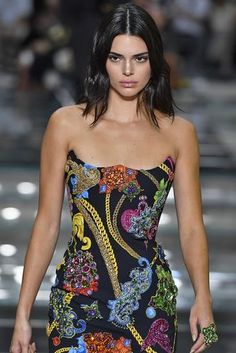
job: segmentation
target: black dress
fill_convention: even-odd
[[[177,329],[176,302],[177,290],[163,249],[156,236],[159,220],[174,177],[174,160],[168,156],[160,165],[148,170],[143,169],[137,170],[121,165],[105,167],[97,167],[80,160],[71,149],[68,154],[65,170],[65,184],[67,188],[69,204],[72,221],[72,234],[62,261],[57,267],[56,280],[51,289],[49,308],[49,321],[47,329],[50,353],[58,352],[83,353],[136,353],[141,352],[156,353],[171,353],[175,352]]]

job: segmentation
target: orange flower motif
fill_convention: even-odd
[[[121,353],[132,353],[131,345],[131,341],[123,337],[120,337],[117,341],[113,338],[111,333],[105,332],[97,332],[95,333],[87,333],[83,335],[84,340],[86,343],[86,348],[88,353]]]
[[[109,193],[114,189],[118,189],[120,192],[124,186],[130,184],[128,183],[136,179],[137,171],[122,165],[117,165],[115,166],[108,167],[100,169],[102,170],[103,176],[100,180],[99,183],[99,189],[100,193]]]
[[[69,292],[70,292],[74,293],[78,295],[80,294],[88,296],[92,294],[92,290],[94,292],[98,291],[98,282],[97,280],[93,280],[89,285],[88,287],[84,288],[74,288],[71,286],[65,284],[64,286],[63,284],[63,288]]]
[[[58,346],[61,342],[60,338],[56,336],[57,337],[53,337],[52,339],[53,343],[54,346]]]
[[[132,353],[131,344],[130,340],[125,339],[124,337],[120,337],[116,342],[116,344],[114,350],[113,349],[112,353]]]

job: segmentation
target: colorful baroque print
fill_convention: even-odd
[[[97,266],[92,254],[88,251],[83,251],[79,250],[75,253],[73,253],[67,257],[66,257],[64,265],[64,279],[63,288],[68,291],[70,291],[76,294],[82,294],[88,296],[97,291],[98,289],[98,284],[99,276],[97,270]]]
[[[147,347],[156,345],[157,344],[162,348],[168,353],[172,353],[172,348],[170,343],[170,339],[166,333],[168,331],[169,327],[168,321],[162,318],[159,319],[155,320],[151,326],[147,336],[144,340],[141,347],[141,351],[144,351]]]
[[[121,192],[123,192],[127,197],[131,199],[138,195],[141,189],[139,184],[136,179],[137,171],[134,170],[121,165],[116,166],[108,167],[101,169],[102,173],[102,177],[99,183],[99,193],[111,193],[112,190],[117,189]]]
[[[52,338],[54,345],[58,345],[60,342],[60,338],[63,337],[67,338],[71,338],[78,334],[82,333],[86,328],[86,322],[78,318],[77,314],[73,311],[70,305],[71,300],[74,296],[70,294],[72,293],[67,293],[57,288],[54,288],[50,295],[49,307],[49,311],[52,317],[55,324],[56,329],[59,334],[59,337],[56,336]]]
[[[70,150],[65,168],[65,179],[72,223],[72,234],[62,261],[57,267],[56,281],[52,288],[48,333],[49,339],[50,353],[137,353],[143,351],[150,353],[174,353],[177,328],[175,301],[177,293],[171,280],[171,272],[163,249],[156,238],[160,217],[174,177],[174,165],[171,157],[167,157],[161,164],[154,168],[137,170],[121,165],[106,167],[96,167],[77,158],[74,152]]]
[[[67,173],[67,177],[66,181],[69,187],[70,187],[70,191],[73,196],[77,198],[88,198],[89,196],[88,190],[94,186],[99,183],[100,177],[100,171],[96,168],[90,165],[85,163],[83,167],[80,163],[79,165],[75,162],[70,159],[69,158],[66,164],[65,169]]]
[[[159,184],[159,187],[154,196],[154,202],[152,206],[148,206],[147,200],[147,196],[143,195],[139,196],[139,201],[137,209],[127,209],[122,213],[121,218],[121,223],[126,232],[131,233],[138,239],[153,239],[157,232],[160,217],[163,205],[166,199],[167,195],[166,189],[168,185],[168,182],[164,182],[163,178]]]
[[[156,272],[158,280],[158,286],[155,295],[151,297],[149,304],[149,306],[153,307],[156,309],[160,309],[164,311],[170,316],[175,314],[176,308],[176,298],[178,291],[178,290],[177,286],[176,286],[171,273],[170,272],[165,270],[161,265],[157,265],[156,268]]]
[[[81,250],[86,250],[90,249],[91,245],[91,239],[88,237],[84,236],[84,219],[82,214],[81,213],[77,213],[73,216],[72,223],[72,232],[73,236],[79,239],[84,245],[81,246]]]
[[[134,311],[139,309],[139,301],[141,298],[141,294],[147,291],[151,285],[152,277],[152,270],[148,260],[144,258],[139,258],[138,262],[140,266],[146,265],[146,267],[137,267],[133,269],[130,273],[129,277],[131,278],[131,281],[126,282],[123,284],[121,284],[121,295],[115,300],[108,300],[108,308],[111,309],[109,320],[115,324],[115,325],[123,327],[133,322],[131,317],[133,312]]]
[[[117,340],[113,338],[111,333],[103,332],[100,332],[96,333],[87,333],[83,334],[83,337],[86,344],[87,352],[88,353],[95,353],[99,352],[104,353],[132,353],[131,344],[131,340],[121,337]]]
[[[81,304],[81,308],[84,310],[87,315],[86,320],[88,321],[94,319],[94,318],[101,319],[103,318],[98,307],[98,301],[94,301],[91,305]]]

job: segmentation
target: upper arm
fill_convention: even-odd
[[[174,190],[176,208],[179,227],[181,234],[187,234],[193,230],[197,230],[203,226],[202,211],[201,189],[199,171],[199,144],[195,128],[192,123],[186,121],[182,122],[180,128],[177,129],[176,138],[178,150],[178,155],[176,163],[175,175],[173,184]]]
[[[39,190],[38,212],[37,217],[43,217],[44,220],[52,230],[58,230],[60,225],[61,212],[63,203],[65,186],[64,181],[64,167],[66,162],[68,138],[67,136],[68,124],[66,120],[65,109],[67,108],[61,108],[50,116],[42,141],[40,159]]]

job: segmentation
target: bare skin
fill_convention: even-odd
[[[214,321],[212,311],[212,301],[209,286],[208,250],[206,234],[203,226],[199,173],[199,150],[197,138],[194,126],[188,121],[180,117],[176,117],[173,123],[160,112],[156,112],[160,129],[153,126],[144,115],[137,115],[136,111],[137,95],[143,89],[150,74],[149,61],[136,60],[135,54],[147,52],[146,44],[141,38],[125,35],[115,37],[112,45],[111,52],[120,53],[120,61],[107,61],[107,70],[109,74],[111,85],[108,104],[108,111],[91,130],[88,125],[93,121],[93,114],[82,118],[82,106],[73,106],[60,108],[50,118],[43,138],[41,150],[39,196],[38,210],[25,260],[23,281],[17,311],[15,327],[12,339],[11,348],[12,353],[33,353],[37,350],[35,344],[31,345],[31,327],[29,322],[31,309],[43,278],[51,260],[57,241],[60,228],[61,214],[64,195],[64,168],[67,158],[68,151],[73,150],[79,159],[97,166],[108,166],[122,164],[135,169],[149,169],[159,165],[169,155],[175,160],[176,166],[175,175],[173,184],[179,228],[180,242],[184,261],[193,285],[195,300],[190,313],[190,328],[192,336],[199,337],[191,349],[198,353],[206,349],[202,334],[199,334],[199,327],[205,327]],[[131,87],[126,87],[119,83],[121,79],[131,79],[139,82]]]

